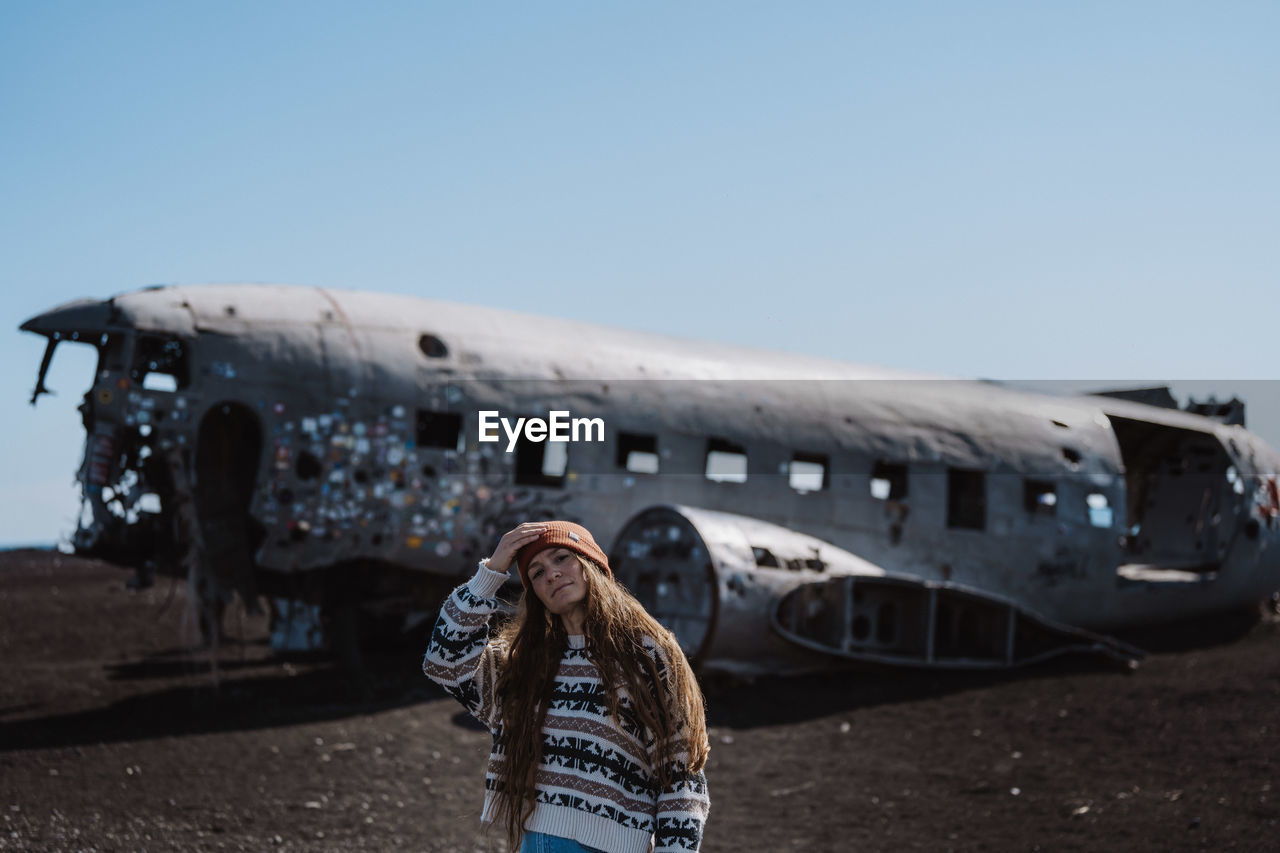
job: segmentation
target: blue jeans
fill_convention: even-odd
[[[605,853],[597,848],[588,847],[573,840],[536,832],[525,832],[519,853]]]

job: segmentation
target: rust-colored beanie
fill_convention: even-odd
[[[606,555],[586,528],[572,522],[564,521],[549,521],[545,523],[547,528],[540,537],[521,548],[517,555],[517,563],[522,585],[528,588],[528,566],[532,559],[539,553],[550,548],[562,547],[575,552],[595,562],[607,573],[612,574]]]

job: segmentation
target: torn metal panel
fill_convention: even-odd
[[[683,506],[660,506],[645,510],[624,524],[608,556],[616,576],[658,620],[673,631],[690,660],[705,670],[747,675],[775,672],[802,672],[821,667],[821,663],[771,629],[772,615],[780,597],[796,587],[832,576],[884,576],[883,569],[820,540],[747,517]]]
[[[1184,411],[1230,425],[1245,426],[1245,402],[1235,398],[1220,402],[1215,396],[1205,400],[1189,399],[1186,407],[1180,407],[1167,385],[1147,388],[1132,388],[1092,392],[1095,396],[1110,397],[1162,408]]]
[[[625,524],[609,556],[616,575],[657,619],[674,632],[690,659],[704,670],[741,675],[810,671],[849,661],[869,664],[954,669],[997,669],[1027,665],[1066,653],[1096,653],[1134,664],[1143,653],[1116,640],[1049,621],[1006,598],[952,585],[894,574],[826,542],[750,518],[680,506],[664,506],[647,509]]]
[[[785,639],[830,657],[870,664],[923,668],[974,670],[1007,669],[1030,665],[1067,654],[1097,654],[1132,667],[1144,657],[1142,650],[1113,638],[1050,621],[1009,599],[951,584],[922,581],[917,578],[849,576],[800,585],[777,600],[771,626]]]
[[[51,337],[67,337],[78,335],[90,340],[105,331],[124,328],[111,300],[79,299],[59,306],[30,319],[21,325],[19,329]]]
[[[38,372],[36,384],[29,402],[34,406],[41,394],[52,393],[45,385],[45,380],[58,344],[64,341],[85,343],[100,345],[104,343],[109,332],[120,332],[115,310],[111,303],[94,300],[76,300],[30,319],[21,325],[20,329],[45,336],[48,340]]]

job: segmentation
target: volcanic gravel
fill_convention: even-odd
[[[506,845],[477,822],[490,737],[420,674],[425,635],[407,636],[397,651],[369,656],[355,675],[318,656],[278,657],[268,647],[266,619],[231,606],[216,650],[201,648],[184,582],[164,578],[144,591],[128,589],[129,571],[98,561],[27,549],[0,554],[0,850],[100,851],[333,850],[502,851]],[[712,804],[704,851],[985,850],[1279,850],[1280,621],[1255,614],[1129,637],[1157,649],[1134,672],[1084,657],[1002,675],[884,671],[706,684],[712,750],[708,773]]]

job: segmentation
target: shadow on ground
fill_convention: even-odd
[[[1119,638],[1151,653],[1177,653],[1235,643],[1262,626],[1275,623],[1276,612],[1268,612],[1263,605],[1235,609],[1220,613],[1203,615],[1192,619],[1125,630],[1116,634]]]
[[[787,678],[775,677],[758,678],[750,682],[712,681],[704,685],[708,710],[708,725],[745,729],[797,723],[858,709],[930,698],[1017,681],[1064,677],[1073,674],[1112,674],[1123,678],[1130,670],[1098,656],[1070,655],[1020,669],[988,672],[890,669],[850,669]]]
[[[337,665],[312,658],[298,658],[296,663],[276,658],[253,662],[219,662],[219,682],[211,679],[209,661],[148,660],[107,666],[111,679],[141,681],[178,676],[204,675],[197,684],[183,683],[152,691],[131,694],[98,708],[44,716],[0,724],[0,751],[73,746],[307,723],[377,712],[429,701],[451,699],[422,675],[418,658],[412,654],[367,659],[363,672],[355,676]]]
[[[417,653],[368,654],[357,674],[319,655],[270,655],[263,642],[227,643],[214,673],[208,654],[182,647],[163,649],[142,659],[104,664],[105,682],[116,685],[115,697],[100,707],[0,723],[0,752],[126,741],[327,721],[451,698],[422,676]],[[994,672],[882,669],[848,669],[796,677],[765,677],[747,681],[710,678],[703,681],[710,726],[747,729],[797,723],[863,708],[920,700],[1025,680],[1051,679],[1084,674],[1125,677],[1129,670],[1102,656],[1072,654],[1026,668]],[[1124,640],[1159,654],[1236,642],[1253,631],[1280,628],[1275,617],[1260,620],[1256,610],[1126,633]],[[4,709],[5,714],[28,714],[40,706],[22,702]],[[463,711],[451,718],[461,728],[481,728]]]

